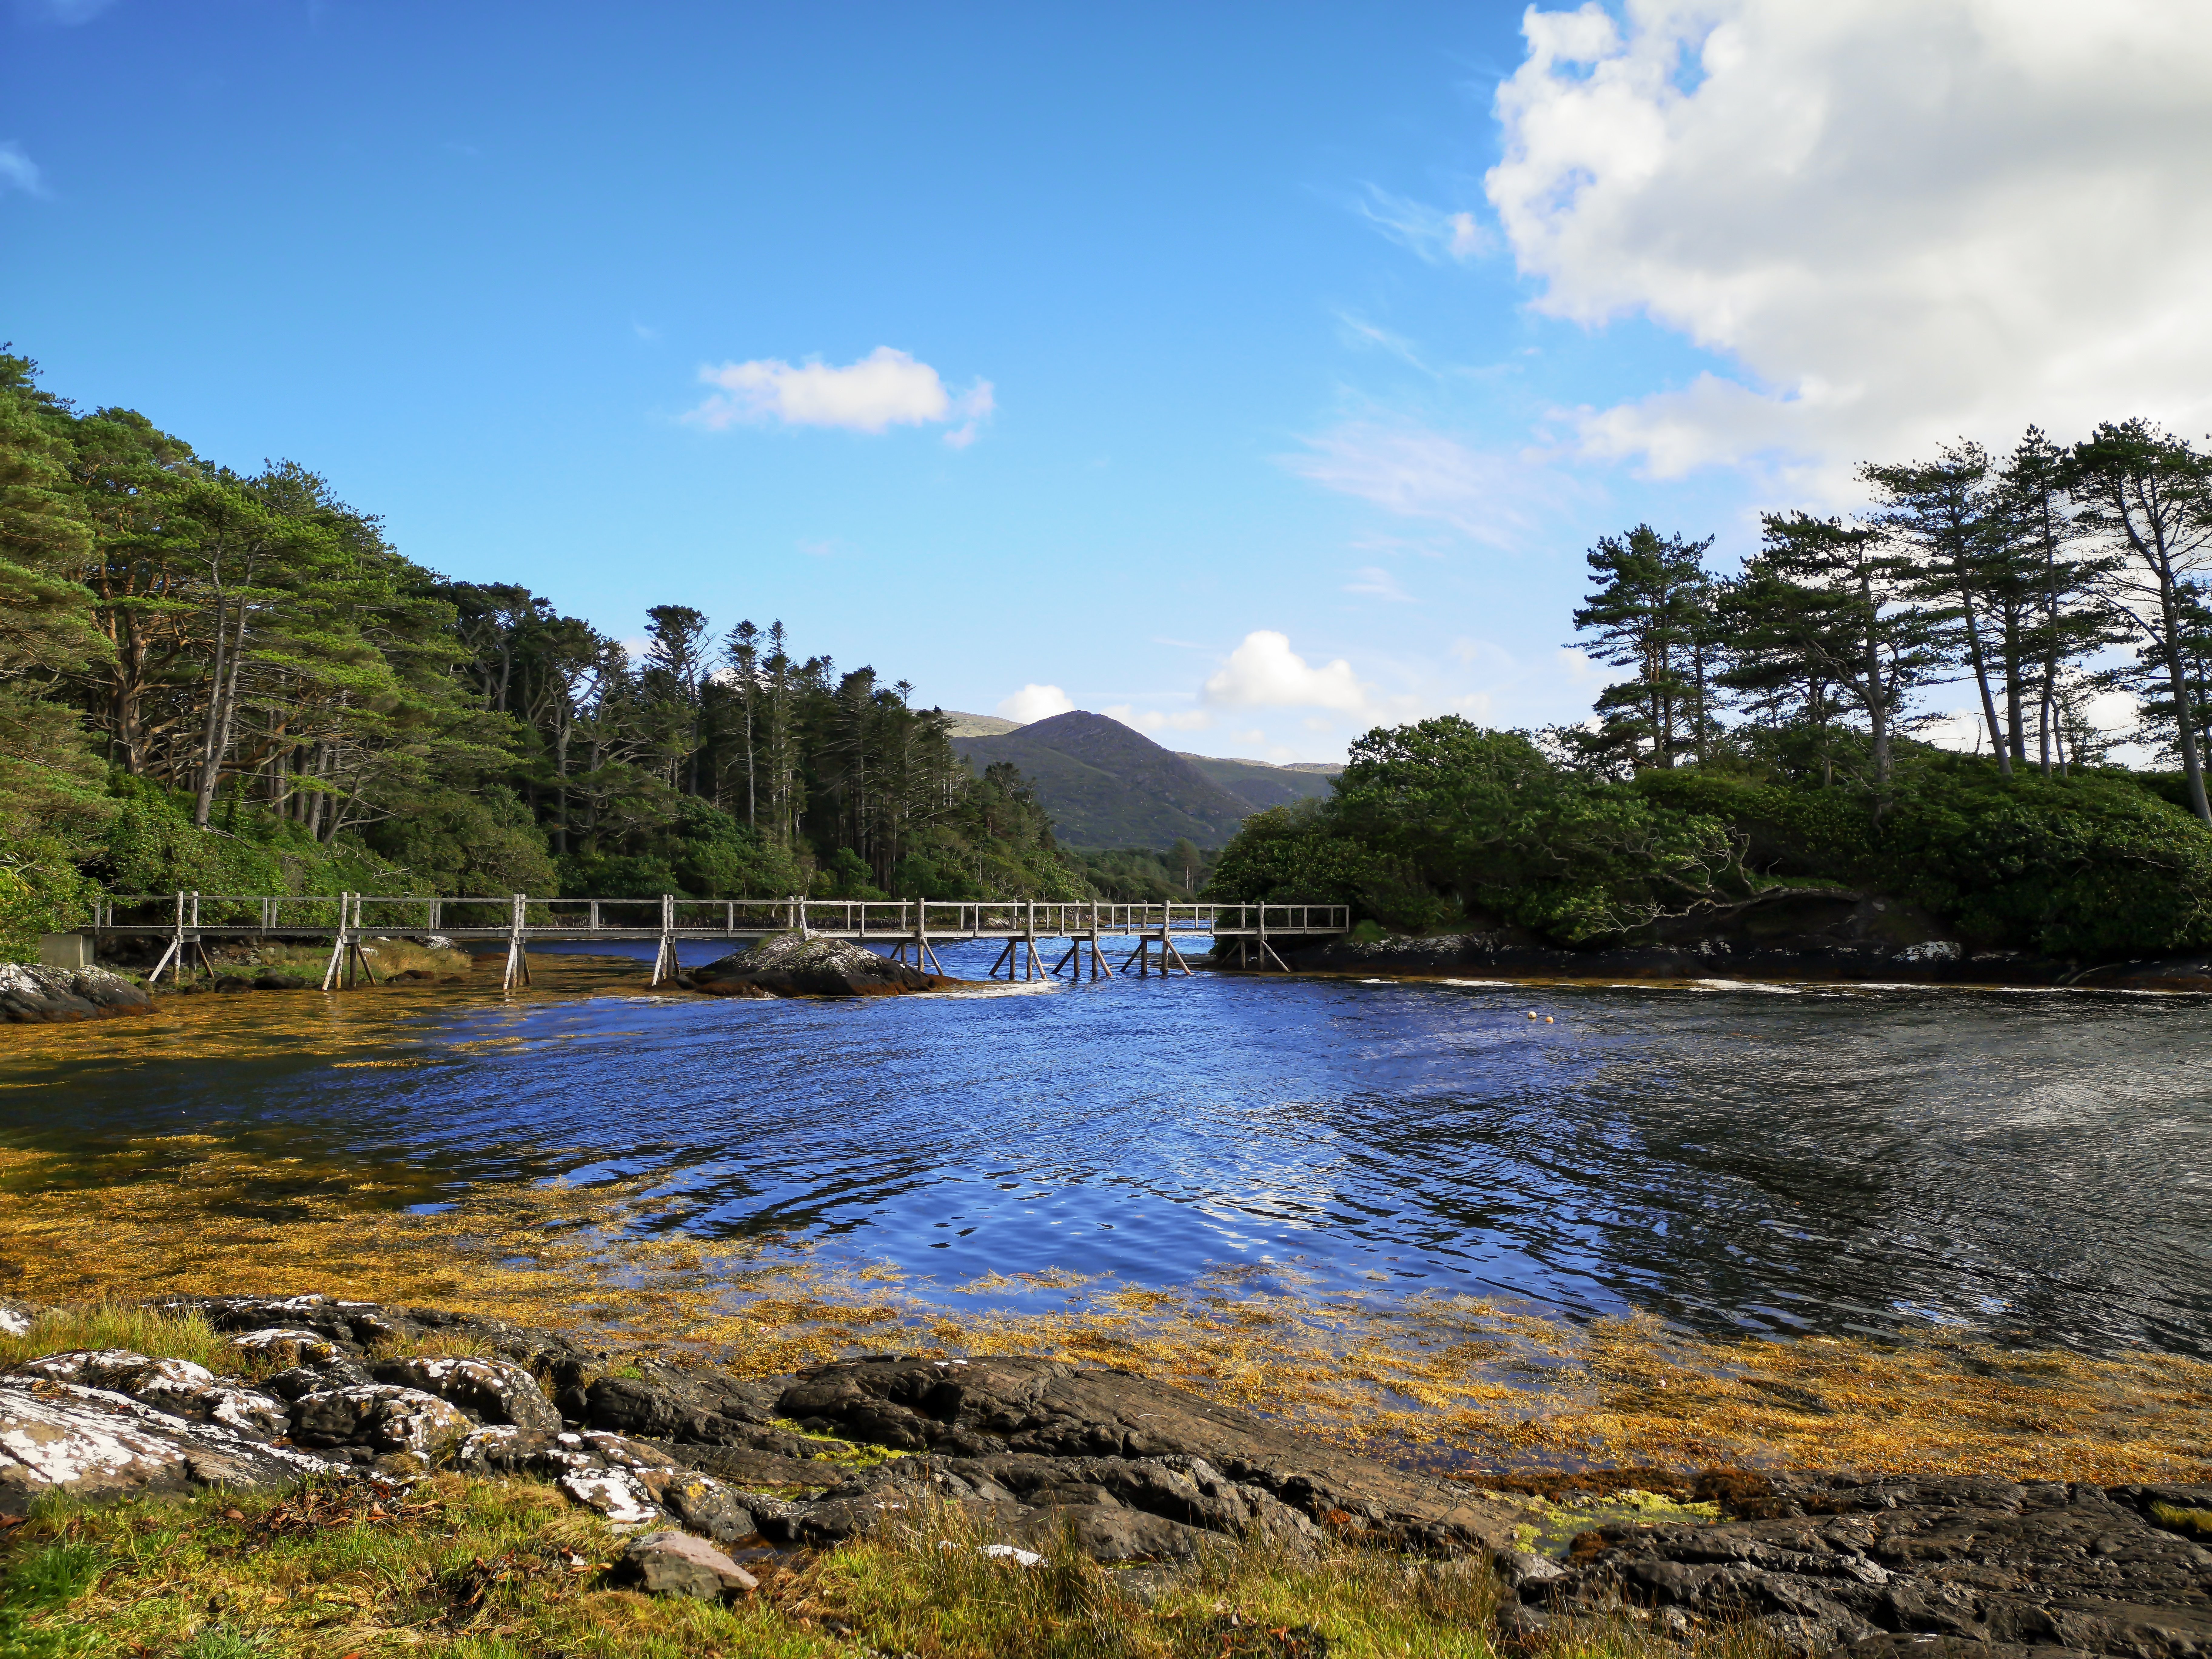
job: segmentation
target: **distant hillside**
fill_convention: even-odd
[[[953,738],[993,736],[1001,735],[1020,729],[1022,723],[1000,717],[953,711],[941,711],[948,720],[947,733]]]
[[[1252,810],[1263,810],[1306,799],[1322,797],[1329,793],[1329,777],[1341,767],[1329,766],[1327,772],[1302,767],[1285,767],[1249,759],[1206,757],[1178,751],[1179,757],[1220,786],[1249,803]]]
[[[1198,766],[1111,718],[1078,710],[1030,724],[1000,735],[953,737],[953,745],[978,773],[993,762],[1011,761],[1032,780],[1061,840],[1078,848],[1170,847],[1180,837],[1208,848],[1224,845],[1256,805],[1248,797],[1225,787]]]

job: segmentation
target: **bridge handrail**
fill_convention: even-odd
[[[755,933],[764,926],[881,937],[1024,933],[1052,939],[1100,933],[1255,932],[1258,933],[1340,933],[1350,927],[1349,907],[1203,901],[1033,901],[1019,899],[811,899],[795,896],[726,899],[544,897],[524,895],[459,896],[408,895],[173,894],[109,895],[98,902],[93,928],[149,933],[202,925],[204,912],[259,906],[259,922],[213,921],[220,928],[329,930],[331,926],[483,933],[702,932]],[[446,910],[488,907],[496,920],[446,922]],[[117,911],[156,906],[165,914],[143,921],[118,921]],[[396,909],[421,911],[421,921],[389,920],[372,913]],[[283,915],[301,906],[319,913],[288,924]],[[609,912],[647,914],[638,922]]]

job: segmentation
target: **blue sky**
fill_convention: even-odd
[[[1999,397],[1964,362],[1928,385],[1926,337],[1904,355],[1883,276],[1923,265],[1947,232],[1896,230],[1838,276],[1816,258],[1839,203],[1894,204],[1882,70],[1824,90],[1868,118],[1814,134],[1805,165],[1748,219],[1725,176],[1786,116],[1744,112],[1735,39],[1769,72],[1847,76],[1858,58],[1802,28],[1780,0],[1525,16],[1519,6],[446,5],[277,0],[19,0],[0,26],[9,74],[0,118],[0,331],[81,404],[127,404],[233,465],[289,456],[324,472],[416,560],[462,578],[519,580],[623,638],[660,601],[789,626],[801,647],[914,681],[920,701],[976,711],[1109,708],[1181,748],[1321,760],[1372,722],[1454,709],[1498,725],[1579,718],[1595,684],[1563,647],[1591,538],[1645,520],[1745,550],[1757,507],[1833,501],[1850,460],[1971,429],[1993,438],[2114,403],[2185,415],[2202,364],[2106,367],[2094,385]],[[1916,25],[1916,49],[1990,84],[1984,104],[1921,112],[1929,144],[1964,145],[2057,83],[1968,0],[1954,39]],[[1823,26],[1872,52],[1898,27],[1886,8],[1845,0]],[[2112,330],[2089,271],[2052,302]],[[1821,353],[1840,331],[1874,390],[1855,393]],[[1810,262],[1841,288],[1810,298],[1771,273]],[[1970,204],[1999,200],[2015,174],[1948,179]],[[1996,277],[1974,314],[2010,316],[2021,295]]]

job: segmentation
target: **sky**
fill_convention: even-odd
[[[1450,712],[1495,726],[1578,720],[1607,675],[1571,647],[1589,544],[1641,523],[1702,538],[1723,569],[1755,545],[1760,510],[1849,510],[1857,462],[1915,459],[1962,436],[2007,448],[2031,422],[2063,440],[2136,414],[2195,436],[2212,424],[2212,9],[2204,0],[1658,0],[1553,9],[1484,3],[604,5],[352,0],[0,0],[0,333],[80,406],[128,405],[232,466],[288,457],[318,471],[416,561],[460,579],[515,581],[631,641],[655,603],[787,626],[799,649],[912,683],[920,704],[1028,719],[1084,707],[1199,753],[1328,761],[1371,726]]]

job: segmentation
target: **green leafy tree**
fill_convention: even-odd
[[[1641,524],[1625,536],[1603,538],[1586,555],[1593,585],[1584,604],[1572,614],[1576,629],[1594,638],[1586,649],[1598,660],[1633,670],[1632,678],[1606,688],[1596,702],[1601,725],[1585,746],[1598,758],[1620,757],[1634,766],[1672,767],[1685,754],[1703,760],[1712,729],[1708,670],[1713,640],[1713,580],[1702,562],[1712,539],[1689,543],[1679,535],[1663,536]]]
[[[2106,617],[2136,646],[2136,684],[2157,684],[2166,699],[2192,812],[2212,825],[2212,803],[2207,802],[2201,737],[2203,723],[2191,683],[2189,588],[2212,564],[2212,459],[2143,420],[2100,424],[2093,438],[2074,447],[2068,483],[2085,532],[2100,540],[2106,554],[2095,589]]]

